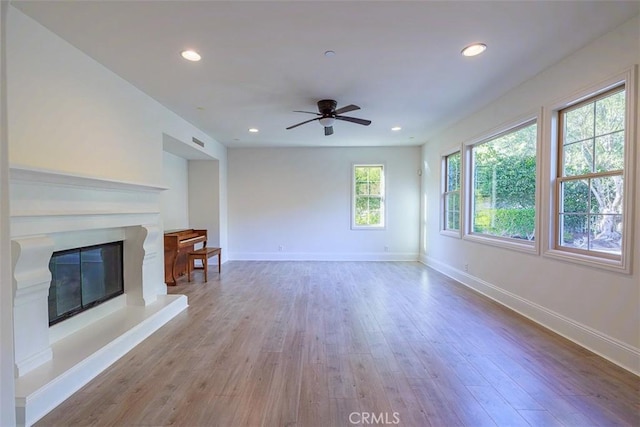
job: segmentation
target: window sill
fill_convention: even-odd
[[[362,230],[365,231],[381,231],[386,229],[386,226],[351,226],[351,230],[358,231]]]
[[[629,266],[625,264],[624,260],[618,260],[589,255],[570,252],[557,249],[549,249],[544,252],[544,256],[552,259],[579,264],[595,268],[607,270],[627,274],[631,273]]]
[[[499,247],[506,249],[537,255],[538,253],[538,247],[534,241],[523,241],[521,242],[516,240],[477,234],[468,234],[463,237],[464,240],[472,241],[483,244]]]
[[[440,230],[440,234],[444,236],[450,236],[448,237],[458,238],[458,239],[462,237],[461,232],[460,230],[448,230],[444,229],[446,230]]]

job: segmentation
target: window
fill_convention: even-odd
[[[536,227],[536,173],[537,121],[533,120],[474,144],[470,147],[470,156],[471,172],[469,230],[471,234],[520,243],[533,246]]]
[[[443,214],[442,229],[445,231],[452,231],[459,236],[460,224],[460,190],[461,168],[461,153],[458,151],[443,157],[443,185],[442,202]]]
[[[556,217],[556,249],[580,254],[620,260],[623,247],[624,210],[626,103],[626,91],[623,85],[558,111],[558,163]]]
[[[352,228],[384,228],[385,224],[385,197],[384,166],[379,164],[373,165],[353,165],[353,188],[352,192],[353,196],[352,207]]]

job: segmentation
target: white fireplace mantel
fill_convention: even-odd
[[[161,186],[126,182],[12,165],[10,169],[10,225],[12,245],[14,325],[17,421],[23,425],[31,425],[165,323],[187,307],[186,297],[181,295],[167,295],[163,272],[163,246],[160,210],[160,193],[167,188]],[[52,252],[114,241],[124,240],[124,295],[90,310],[50,328],[48,324],[48,289],[51,278],[48,265]]]
[[[166,187],[97,178],[48,170],[31,168],[20,166],[10,166],[10,211],[12,236],[32,235],[37,234],[103,228],[140,224],[149,220],[151,215],[157,218],[152,222],[159,222],[159,195]]]

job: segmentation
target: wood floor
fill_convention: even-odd
[[[210,266],[209,281],[204,284],[200,270],[189,284],[184,277],[170,292],[187,294],[191,306],[36,424],[40,426],[314,426],[390,425],[409,426],[579,426],[640,425],[640,378],[476,294],[448,278],[417,263],[362,262],[226,262],[220,275]]]

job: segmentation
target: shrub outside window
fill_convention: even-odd
[[[353,187],[352,192],[353,196],[352,207],[352,228],[384,228],[385,224],[385,191],[384,166],[380,164],[373,165],[353,165]]]
[[[472,177],[471,190],[471,207],[469,231],[473,234],[514,241],[532,245],[536,235],[536,181],[537,121],[533,120],[475,144],[471,148],[470,160]]]
[[[461,153],[458,151],[444,157],[443,162],[443,198],[442,202],[443,210],[443,218],[442,229],[452,231],[459,232],[460,228],[460,192],[461,170]]]
[[[622,254],[622,243],[624,219],[624,194],[626,92],[623,85],[559,111],[558,141],[557,214],[556,249],[606,258],[620,259]]]

